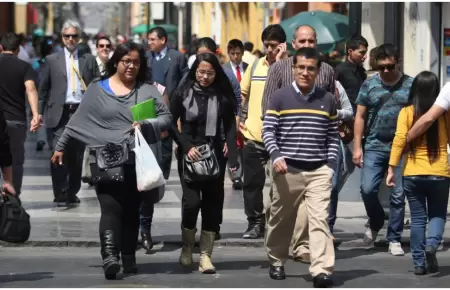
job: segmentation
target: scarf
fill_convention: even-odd
[[[186,110],[186,120],[191,121],[195,120],[198,116],[199,112],[198,106],[193,93],[206,95],[209,97],[208,99],[207,116],[205,132],[205,136],[211,137],[215,137],[217,128],[218,112],[218,100],[216,91],[212,88],[204,88],[200,87],[196,82],[189,90],[186,96],[183,101],[183,105]]]

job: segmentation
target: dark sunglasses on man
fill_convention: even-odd
[[[63,37],[67,39],[72,38],[72,39],[76,39],[80,36],[77,34],[63,34]]]
[[[384,72],[386,70],[390,72],[394,70],[396,68],[396,64],[391,64],[387,65],[383,65],[385,66],[381,65],[382,66],[378,65],[377,64],[376,70],[381,71],[379,72]]]
[[[112,46],[109,44],[105,44],[107,45],[103,44],[99,44],[98,47],[101,48],[109,48]]]

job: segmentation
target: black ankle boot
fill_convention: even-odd
[[[117,248],[116,249],[114,238],[114,232],[110,230],[106,230],[105,232],[100,235],[101,245],[101,253],[103,260],[103,267],[105,278],[108,280],[112,280],[116,278],[116,274],[120,272],[120,267]]]
[[[141,234],[142,240],[142,244],[143,248],[147,251],[149,251],[153,248],[153,244],[151,235],[150,231],[142,231]]]
[[[123,255],[122,253],[122,261],[123,269],[123,273],[128,274],[136,274],[138,271],[136,263],[136,259],[135,255]]]

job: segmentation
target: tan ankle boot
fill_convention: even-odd
[[[183,244],[181,254],[179,260],[180,264],[185,267],[188,267],[192,265],[193,261],[192,254],[195,243],[195,236],[197,229],[190,230],[188,229],[182,228],[182,239]]]
[[[216,233],[214,232],[201,231],[200,244],[200,254],[199,271],[205,274],[212,274],[216,273],[216,269],[215,268],[211,262],[211,257],[213,249],[215,238]]]

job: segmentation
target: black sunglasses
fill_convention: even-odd
[[[106,44],[101,44],[97,46],[100,48],[106,48],[104,47],[109,48],[112,46],[109,44],[104,45]]]
[[[396,64],[390,64],[388,65],[382,66],[378,66],[375,68],[379,71],[383,71],[388,70],[389,72],[394,70],[396,66]]]
[[[72,37],[74,39],[78,38],[80,36],[77,34],[63,34],[64,39],[65,38],[69,38]]]

